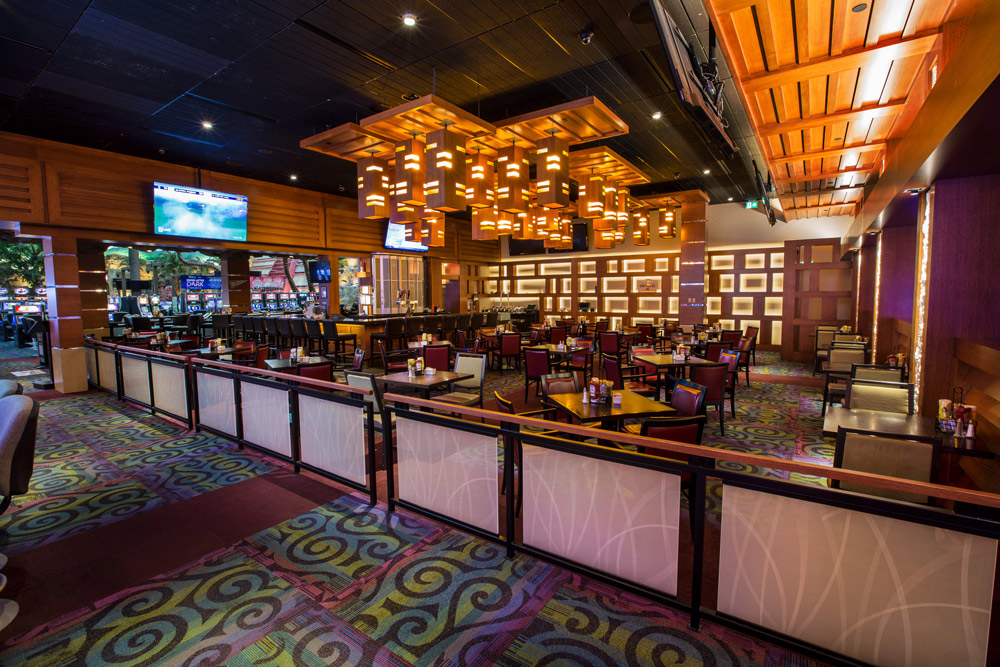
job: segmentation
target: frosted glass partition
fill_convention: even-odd
[[[532,446],[523,445],[524,498],[522,507],[524,543],[545,551],[672,595],[676,594],[680,508],[680,476]]]
[[[365,432],[365,411],[360,407],[348,405],[304,395],[299,395],[300,457],[302,462],[360,484],[366,483]]]
[[[95,348],[85,347],[85,352],[87,372],[89,382],[97,385],[97,351]]]
[[[115,357],[115,352],[102,349],[97,350],[97,361],[100,379],[100,386],[107,390],[117,392],[118,390]]]
[[[187,401],[184,367],[159,363],[154,361],[151,366],[152,371],[154,407],[176,416],[187,419],[189,411]]]
[[[497,438],[399,417],[396,422],[398,462],[398,498],[408,501],[495,534],[499,533]]]
[[[248,442],[291,458],[290,414],[287,390],[248,382],[241,381],[240,386],[243,429],[243,439]]]
[[[997,552],[997,540],[730,486],[724,489],[720,553],[718,610],[871,664],[884,665],[986,665],[987,636]]]
[[[125,355],[121,355],[123,390],[123,395],[127,398],[149,405],[150,403],[148,362],[145,358],[139,359]]]
[[[231,378],[213,375],[197,370],[197,399],[199,411],[199,422],[205,426],[236,437],[236,411],[233,381]]]

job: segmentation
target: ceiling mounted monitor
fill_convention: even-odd
[[[185,186],[154,182],[153,186],[154,204],[154,230],[156,234],[243,242],[247,241],[247,216],[248,198],[243,195],[218,192]]]
[[[727,157],[732,158],[738,150],[726,131],[727,122],[722,116],[724,98],[722,94],[724,85],[718,78],[718,69],[714,58],[715,40],[714,28],[710,25],[709,61],[703,64],[683,36],[677,25],[664,8],[660,0],[649,0],[653,15],[670,68],[671,74],[685,108]]]

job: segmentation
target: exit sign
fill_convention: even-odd
[[[750,201],[746,201],[745,204],[745,209],[754,209],[758,208],[759,202],[758,200],[754,200]]]

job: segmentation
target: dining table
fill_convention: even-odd
[[[326,357],[322,356],[308,356],[300,357],[296,360],[288,359],[268,359],[264,361],[270,371],[286,371],[296,369],[303,366],[311,366],[332,363],[332,361]]]
[[[686,358],[674,357],[671,353],[663,354],[657,353],[653,354],[641,353],[633,353],[633,359],[649,364],[655,367],[658,376],[662,376],[669,377],[675,380],[681,379],[688,374],[688,369],[694,366],[709,364],[719,362],[710,362],[703,358],[692,355]],[[680,377],[674,375],[671,371],[678,368],[682,371]]]
[[[545,397],[545,402],[555,407],[580,423],[585,424],[598,422],[601,428],[607,430],[619,430],[623,422],[628,419],[637,419],[647,417],[671,417],[676,415],[676,409],[658,401],[646,397],[631,391],[626,390],[618,392],[622,395],[621,404],[617,406],[612,403],[598,403],[584,402],[581,392],[550,394]]]
[[[889,433],[917,437],[937,437],[936,420],[933,416],[916,415],[834,406],[829,406],[824,418],[823,434],[827,436],[836,436],[839,427],[875,433]]]
[[[241,348],[226,346],[221,347],[215,346],[209,346],[188,350],[187,352],[197,353],[201,357],[211,359],[234,354],[240,352],[250,352],[249,348]]]
[[[413,389],[420,392],[422,398],[429,399],[431,391],[449,386],[453,382],[473,378],[474,374],[464,373],[458,373],[450,371],[437,370],[433,373],[416,373],[411,376],[407,370],[378,376],[374,379],[381,383]]]

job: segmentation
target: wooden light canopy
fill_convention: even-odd
[[[493,240],[507,233],[515,238],[544,240],[549,247],[572,247],[570,178],[578,181],[580,192],[576,215],[594,220],[594,229],[610,232],[601,236],[601,243],[623,243],[635,204],[629,198],[628,185],[650,182],[648,175],[604,145],[570,152],[570,146],[628,133],[628,126],[596,98],[589,97],[512,118],[493,125],[431,94],[366,118],[359,123],[349,123],[302,140],[300,146],[358,163],[359,218],[386,219],[406,225],[407,237],[432,246],[444,244],[444,215],[471,208],[473,240]],[[530,157],[535,154],[536,180],[530,181]]]

